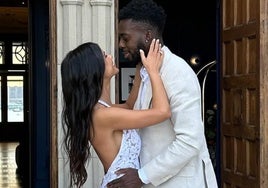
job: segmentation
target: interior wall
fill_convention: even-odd
[[[190,58],[194,55],[198,55],[200,58],[200,62],[199,66],[193,67],[196,70],[207,63],[216,59],[216,47],[215,49],[216,42],[216,1],[218,0],[213,0],[209,3],[204,6],[204,1],[185,1],[177,6],[174,5],[174,2],[159,0],[154,1],[164,8],[167,15],[166,25],[163,36],[165,44],[175,53],[183,58],[189,62]],[[119,6],[120,9],[129,2],[129,0],[121,0]]]

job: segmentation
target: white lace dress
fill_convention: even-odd
[[[137,131],[133,129],[129,130],[123,130],[123,132],[121,144],[120,149],[118,153],[107,172],[104,176],[102,181],[101,188],[106,188],[107,183],[115,179],[120,177],[115,174],[116,171],[122,168],[134,168],[138,169],[140,167],[139,158],[140,151],[141,145],[141,140],[139,135]],[[111,107],[103,101],[99,100],[99,104],[100,103],[107,107]]]

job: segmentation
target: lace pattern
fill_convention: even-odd
[[[115,179],[120,177],[115,174],[115,170],[116,171],[122,168],[134,168],[138,169],[140,167],[139,158],[140,151],[141,145],[141,141],[137,131],[135,130],[123,130],[121,145],[119,152],[114,160],[111,165],[107,172],[104,176],[101,186],[101,188],[106,188],[107,183]]]

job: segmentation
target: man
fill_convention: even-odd
[[[217,188],[216,178],[206,144],[201,114],[201,95],[199,83],[195,73],[183,59],[174,54],[164,45],[162,49],[165,55],[160,72],[170,103],[172,115],[170,119],[163,122],[146,128],[140,129],[140,134],[142,141],[142,145],[140,157],[141,165],[141,169],[122,169],[117,172],[121,174],[125,175],[107,184],[109,188],[120,187],[135,188],[143,186],[145,188],[153,187],[168,188]],[[133,62],[140,63],[139,49],[143,49],[147,54],[152,38],[160,39],[160,43],[164,44],[162,36],[166,19],[166,15],[163,9],[151,0],[133,0],[120,10],[119,15],[119,46],[122,50],[125,58]],[[149,109],[152,95],[150,81],[145,69],[141,67],[141,72],[142,82],[140,86],[139,94],[135,104],[134,109]]]

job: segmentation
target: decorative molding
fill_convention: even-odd
[[[110,0],[90,0],[90,2],[89,2],[91,6],[107,6],[111,7],[112,5],[112,1]]]
[[[66,5],[77,5],[82,6],[84,4],[84,0],[61,0],[60,2],[63,6]]]

